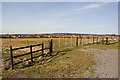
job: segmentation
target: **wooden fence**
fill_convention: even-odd
[[[12,70],[14,67],[13,66],[23,62],[26,61],[31,60],[32,63],[33,61],[33,59],[41,56],[44,56],[44,50],[49,49],[50,53],[49,51],[49,54],[52,55],[52,38],[50,42],[49,40],[49,47],[48,48],[44,48],[44,43],[33,45],[23,47],[15,48],[13,49],[11,45],[10,48],[10,52],[11,58]],[[12,55],[14,54],[13,51],[22,49],[26,49],[24,48],[30,48],[30,52],[23,54],[15,56]],[[26,60],[15,63],[14,64],[14,60],[12,59],[16,58],[27,55],[29,55],[30,53],[31,57],[30,55],[31,58],[30,59],[26,59]],[[41,51],[42,51],[42,54],[38,56],[34,57],[33,58],[33,53],[37,52]],[[42,49],[41,49],[34,51],[31,49],[36,46],[42,46]]]
[[[31,60],[32,63],[33,61],[33,59],[41,56],[44,56],[44,50],[49,49],[49,54],[51,57],[53,50],[53,40],[52,38],[49,42],[49,47],[45,48],[44,47],[44,43],[33,45],[23,47],[15,48],[13,49],[11,45],[10,48],[10,52],[11,56],[10,60],[11,58],[12,70],[14,67],[13,66],[23,62],[26,61]],[[13,51],[21,49],[25,49],[26,48],[30,48],[30,52],[23,54],[15,56],[12,55],[14,54]],[[97,44],[101,42],[103,43],[106,42],[104,43],[109,44],[108,38],[107,36],[105,41],[103,37],[102,40],[98,40],[100,39],[97,37],[93,37],[93,43],[92,41],[93,44],[97,43]],[[26,60],[15,63],[14,64],[14,60],[12,59],[16,58],[27,55],[29,55],[29,53],[31,58],[30,59],[26,59]],[[82,45],[80,44],[82,44],[82,41],[83,37],[78,38],[77,36],[75,43],[76,41],[76,46],[78,46],[78,44]],[[33,58],[33,53],[38,52],[40,51],[43,53],[41,55],[34,57]],[[40,46],[43,48],[35,51],[32,50],[33,46],[34,47],[36,46]],[[88,41],[88,44],[90,44],[89,41],[90,37],[87,37]],[[78,39],[80,39],[80,43],[79,43],[78,42]],[[95,38],[96,38],[97,39],[95,39]],[[96,40],[96,43],[95,41]]]

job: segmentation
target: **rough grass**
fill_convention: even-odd
[[[81,47],[78,48],[90,48],[103,49],[108,49],[106,48],[113,49],[119,49],[119,45],[120,43],[116,42],[114,42],[112,43],[107,45],[105,44],[92,44],[84,45],[84,47],[79,46]]]
[[[82,77],[82,73],[83,73],[88,70],[93,73],[95,72],[91,69],[89,70],[89,67],[94,64],[94,61],[92,59],[93,54],[89,54],[73,49],[88,48],[97,48],[101,49],[112,48],[118,48],[118,43],[114,43],[109,45],[101,44],[93,44],[83,45],[84,43],[78,47],[72,46],[74,47],[71,47],[70,43],[69,43],[67,48],[63,47],[65,48],[62,47],[58,49],[54,49],[53,56],[51,57],[49,56],[36,58],[33,63],[30,63],[30,61],[23,63],[17,66],[16,67],[14,70],[8,69],[3,69],[3,77],[33,77],[37,78],[38,77],[47,78],[51,77],[58,78],[78,77]],[[26,40],[28,39],[13,39],[13,44],[12,42],[13,47],[18,47],[27,45]],[[37,44],[41,42],[51,40],[49,39],[42,38],[40,39],[29,39],[29,45],[33,44]],[[10,55],[9,53],[9,49],[6,49],[6,47],[2,47],[6,50],[2,52],[2,57],[3,59],[7,59]],[[9,45],[9,39],[3,39],[3,46],[5,46]],[[28,50],[23,50],[21,51],[15,52],[14,56],[15,55],[22,54],[26,52]],[[58,39],[54,39],[55,45],[56,43],[58,47]],[[62,40],[61,45],[63,45],[64,47],[65,43],[64,40]],[[17,59],[19,60],[15,60],[16,62],[24,59],[24,57],[22,58]],[[40,53],[35,53],[34,56],[38,54],[42,54]],[[83,41],[87,43],[87,39]],[[26,56],[26,58],[29,58],[31,56]],[[67,41],[69,42],[72,40],[70,39]],[[74,44],[75,46],[75,43],[71,43]],[[37,47],[36,49],[38,49]]]
[[[40,59],[39,58],[33,61],[36,61],[30,66],[31,65],[27,66],[23,65],[26,66],[22,68],[18,68],[14,70],[12,70],[10,69],[3,72],[3,76],[6,77],[13,77],[11,76],[15,77],[17,76],[19,77],[23,77],[23,75],[19,76],[19,75],[21,72],[27,76],[24,77],[38,77],[47,78],[51,77],[58,78],[62,78],[67,77],[65,78],[72,77],[81,77],[83,72],[85,71],[87,67],[89,67],[94,63],[92,59],[93,54],[87,54],[80,51],[77,51],[72,49],[72,50],[68,48],[69,49],[67,49],[63,51],[58,52],[54,52],[52,57],[48,56],[49,57],[44,57]]]
[[[13,39],[15,38],[9,39],[4,39],[3,37],[2,42],[2,53],[3,57],[1,58],[5,59],[10,58],[10,49],[9,51],[10,47],[10,43],[11,44],[13,48],[21,47],[29,45],[41,44],[40,43],[44,42],[44,48],[49,47],[49,41],[48,40],[52,39],[50,38],[19,38]],[[59,43],[59,38],[53,38],[53,51],[58,51],[66,49],[66,47],[71,47],[75,47],[76,43],[75,45],[76,39],[77,38],[72,38],[72,43],[71,42],[71,38],[66,38],[68,39],[64,38],[60,38],[60,46]],[[30,49],[28,48],[24,48],[26,49],[23,49],[15,51],[14,52],[13,54],[16,55],[23,54],[30,51]],[[36,46],[38,47],[35,47],[34,46],[33,51],[36,50],[41,49],[41,46]],[[82,45],[87,43],[87,39],[82,39]],[[49,52],[49,50],[45,50],[45,52]],[[79,42],[80,44],[80,40],[79,38]],[[27,42],[28,39],[28,44]],[[66,40],[66,44],[65,42]],[[70,45],[72,44],[72,46]]]

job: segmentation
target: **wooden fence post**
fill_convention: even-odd
[[[98,35],[97,37],[97,45],[98,43]]]
[[[78,36],[76,39],[76,46],[78,46]]]
[[[10,46],[10,50],[11,58],[12,70],[13,68],[13,55],[12,50],[12,46]]]
[[[32,44],[30,47],[31,59],[32,63],[33,62],[33,58],[32,51]]]
[[[52,56],[52,53],[53,49],[52,51],[53,47],[53,40],[51,38],[50,45],[50,56]]]
[[[106,46],[108,43],[108,37],[106,37]]]
[[[94,43],[94,36],[93,38],[93,45]]]
[[[102,44],[104,44],[104,37],[102,37]]]
[[[82,37],[80,37],[80,46],[82,43]]]
[[[42,55],[44,58],[44,43],[42,43]]]

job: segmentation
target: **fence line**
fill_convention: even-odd
[[[45,46],[43,41],[41,44],[31,45],[29,45],[24,47],[14,48],[13,49],[11,44],[10,47],[10,57],[12,66],[12,70],[14,67],[13,66],[23,62],[26,61],[31,60],[32,63],[33,61],[33,59],[38,57],[43,56],[44,58],[45,53],[44,55],[44,50],[50,49],[49,50],[50,57],[52,55],[53,49],[56,49],[52,47],[56,44],[53,44],[53,40],[51,37],[51,40],[49,42],[49,46],[47,47],[43,47]],[[72,46],[73,42],[73,38],[74,38],[75,42],[75,46],[78,46],[79,44],[82,45],[83,41],[83,39],[87,39],[85,42],[85,44],[90,44],[90,40],[89,42],[90,38],[90,37],[85,38],[81,37],[79,38],[77,37],[73,37],[71,36],[70,40],[71,44],[71,48],[73,45]],[[103,38],[97,37],[92,37],[93,40],[92,41],[93,44],[97,43],[97,44],[101,42],[103,45],[105,43],[107,46],[109,43],[109,39],[107,36],[106,38],[102,37]],[[14,54],[13,51],[21,49],[25,49],[23,48],[30,48],[30,52],[23,54],[15,56],[12,55]],[[20,57],[27,55],[29,55],[29,53],[31,58],[29,59],[27,59],[23,61],[17,62],[19,63],[14,63],[14,60],[12,59]],[[41,55],[34,57],[33,58],[33,53],[38,52],[40,51],[43,53]],[[35,51],[34,52],[32,48],[36,46],[40,46],[43,48],[41,49]],[[66,39],[64,40],[65,42],[64,48],[65,47],[69,47],[67,46],[68,42],[67,44],[68,38],[67,37],[63,39]],[[61,39],[62,40],[59,36],[59,43],[58,41],[59,45],[58,48],[62,48],[62,47],[60,43],[62,43]],[[80,43],[78,43],[78,40],[80,39]],[[28,44],[28,39],[27,42]]]

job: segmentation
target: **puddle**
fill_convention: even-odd
[[[88,48],[90,49],[76,49],[78,50],[86,52],[90,54],[94,54],[93,58],[96,64],[91,67],[95,70],[94,76],[89,73],[90,72],[84,73],[82,74],[86,74],[88,75],[83,75],[84,78],[89,78],[87,77],[94,78],[118,78],[118,49],[108,49],[104,50],[98,49]]]

